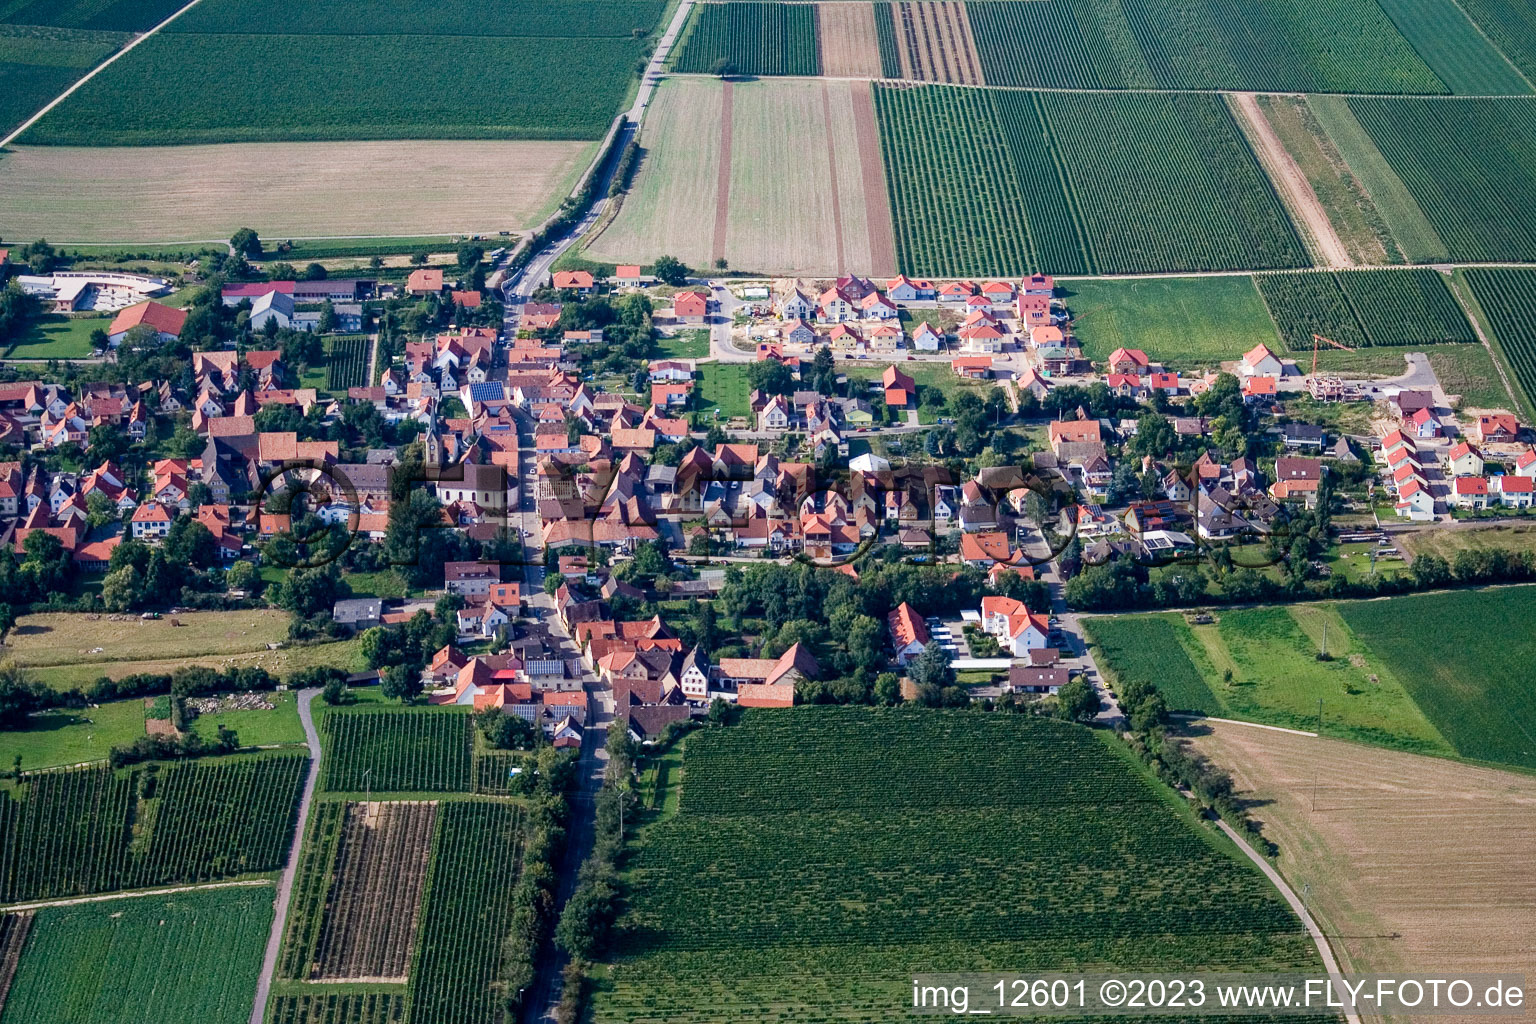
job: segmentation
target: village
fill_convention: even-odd
[[[975,603],[925,615],[905,600],[880,610],[883,666],[915,700],[927,680],[967,681],[971,698],[1039,700],[1080,679],[1113,702],[1073,622],[1098,568],[1138,564],[1143,592],[1178,604],[1210,595],[1176,567],[1213,563],[1269,573],[1270,586],[1329,577],[1334,543],[1352,543],[1371,571],[1404,561],[1389,533],[1397,520],[1456,528],[1462,518],[1526,514],[1536,481],[1536,455],[1512,415],[1461,417],[1423,364],[1392,380],[1341,380],[1259,346],[1194,376],[1167,370],[1139,348],[1086,359],[1051,276],[977,282],[843,277],[829,282],[698,280],[668,287],[631,265],[602,280],[585,271],[557,271],[531,302],[424,267],[395,284],[363,279],[223,283],[213,309],[164,305],[167,282],[130,275],[17,276],[17,285],[56,309],[108,309],[102,357],[117,367],[187,343],[187,323],[233,322],[233,343],[195,349],[177,377],[68,385],[39,379],[0,383],[0,440],[20,456],[0,465],[0,507],[10,548],[24,564],[56,556],[82,577],[104,576],[99,599],[115,612],[194,600],[250,601],[263,583],[320,632],[397,631],[425,611],[454,639],[407,665],[429,701],[503,711],[574,747],[589,716],[587,689],[641,741],[724,703],[786,707],[848,669],[824,669],[811,645],[736,637],[719,657],[674,618],[715,602],[753,564],[818,566],[857,581],[868,559],[970,576]],[[367,383],[341,389],[306,385],[285,359],[305,333],[354,333],[370,325]],[[146,586],[144,547],[184,550],[195,523],[207,574],[199,594]],[[404,596],[354,594],[347,578],[377,571],[423,534],[441,535]],[[721,415],[710,366],[745,367],[748,415]],[[306,605],[282,591],[277,576],[326,566],[330,587]],[[1349,402],[1371,409],[1369,434],[1331,429],[1327,410]],[[402,331],[410,307],[431,309],[438,325]]]

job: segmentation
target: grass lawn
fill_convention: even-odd
[[[113,616],[79,613],[44,613],[21,616],[6,640],[9,653],[18,665],[32,667],[89,663],[106,666],[122,661],[147,660],[241,653],[265,650],[268,643],[287,640],[289,614],[275,609],[190,612],[146,621],[132,615]]]
[[[111,324],[111,319],[104,317],[73,318],[57,314],[46,314],[31,321],[24,332],[14,342],[6,353],[8,357],[18,359],[83,358],[91,356],[93,350],[90,338],[93,331],[99,328],[104,330]]]
[[[1400,534],[1396,539],[1406,555],[1433,554],[1451,561],[1458,552],[1465,550],[1498,550],[1536,554],[1536,525],[1491,525],[1486,528],[1433,529]]]
[[[131,743],[144,734],[144,707],[142,699],[136,698],[79,710],[60,710],[33,717],[25,730],[0,732],[0,763],[9,768],[17,754],[21,756],[24,769],[35,769],[105,759],[112,747]]]
[[[703,378],[697,382],[694,408],[707,414],[718,410],[719,418],[750,417],[750,387],[748,383],[746,364],[706,363],[698,366]]]
[[[1101,665],[1113,676],[1147,678],[1161,686],[1165,672],[1176,687],[1168,702],[1175,707],[1426,753],[1450,754],[1452,747],[1410,697],[1395,672],[1347,627],[1335,604],[1307,604],[1288,607],[1221,611],[1215,624],[1189,626],[1180,614],[1157,615],[1166,622],[1161,639],[1140,636],[1139,615],[1091,619],[1090,631],[1101,650]],[[1326,627],[1328,661],[1317,660]],[[1188,675],[1191,666],[1198,675],[1201,687]]]
[[[653,352],[652,359],[696,359],[708,357],[710,348],[709,330],[684,330],[673,336],[659,336],[653,341],[652,348]]]
[[[1321,560],[1328,565],[1334,574],[1352,580],[1358,580],[1371,576],[1373,569],[1370,557],[1372,552],[1378,552],[1378,557],[1373,570],[1376,575],[1391,577],[1407,570],[1407,560],[1393,557],[1385,558],[1379,556],[1379,552],[1384,550],[1374,543],[1355,543],[1351,544],[1334,545]]]
[[[221,725],[237,731],[242,746],[261,746],[277,744],[304,744],[305,738],[297,711],[296,695],[292,692],[266,694],[268,700],[276,706],[270,710],[221,711],[199,714],[192,724],[193,731],[209,739],[215,738]]]
[[[1117,347],[1140,348],[1152,359],[1177,368],[1214,367],[1221,362],[1238,359],[1245,352],[1261,342],[1281,352],[1280,336],[1251,277],[1245,275],[1228,277],[1176,278],[1142,280],[1070,280],[1058,283],[1066,303],[1074,318],[1074,329],[1086,358],[1102,362]]]
[[[895,365],[910,377],[920,389],[933,388],[943,393],[947,404],[963,391],[971,391],[984,398],[990,388],[1003,386],[997,381],[972,381],[956,376],[948,362],[936,361],[905,361],[899,360],[839,362],[839,370],[851,380],[879,380],[888,366]],[[939,416],[950,414],[946,406],[935,410],[927,404],[920,406],[920,421],[926,424],[935,422]],[[857,392],[858,397],[869,397],[861,392]]]
[[[1536,637],[1528,627],[1536,608],[1536,587],[1527,586],[1397,597],[1389,600],[1344,603],[1339,609],[1355,635],[1365,638],[1461,756],[1536,769]],[[1469,636],[1466,626],[1476,624],[1476,636]]]
[[[354,597],[377,597],[385,599],[403,598],[409,595],[409,588],[405,580],[393,569],[362,573],[344,573],[344,579],[350,587]]]
[[[139,897],[38,910],[6,1002],[6,1020],[45,1024],[112,1024],[133,1020],[197,1021],[203,1024],[238,1024],[248,1019],[265,942],[273,914],[272,890],[264,886],[191,891],[167,897]]]

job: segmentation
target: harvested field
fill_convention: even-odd
[[[587,246],[587,256],[605,262],[648,261],[665,252],[701,267],[722,255],[733,268],[786,275],[829,276],[854,267],[881,277],[895,273],[894,241],[868,81],[763,80],[732,84],[692,79],[664,82],[642,135],[645,152],[635,185],[614,222]],[[723,235],[717,228],[717,210],[723,218]]]
[[[192,612],[150,621],[131,615],[102,615],[78,613],[43,613],[21,616],[7,638],[8,654],[18,665],[29,667],[82,663],[102,663],[219,654],[264,650],[267,643],[287,638],[287,613],[263,608],[256,610]]]
[[[894,15],[904,77],[924,81],[971,85],[983,85],[980,64],[964,3],[953,0],[938,2],[901,2],[894,4]]]
[[[877,78],[882,76],[881,56],[875,18],[875,3],[829,3],[817,5],[818,35],[822,73],[830,77],[854,77]]]
[[[349,804],[312,975],[314,980],[405,981],[417,931],[422,888],[431,851],[437,810],[437,803],[374,802]]]
[[[1280,849],[1278,866],[1318,918],[1345,972],[1378,973],[1405,971],[1531,973],[1536,970],[1536,949],[1529,940],[1536,927],[1536,806],[1536,778],[1427,757],[1220,723],[1205,723],[1195,746],[1233,775],[1240,795],[1254,799],[1253,815]]]
[[[44,236],[62,241],[155,242],[224,239],[241,224],[254,227],[264,237],[378,234],[419,235],[490,229],[523,230],[540,222],[569,190],[592,156],[596,143],[567,141],[461,141],[429,142],[262,143],[132,148],[17,147],[0,157],[0,223],[7,224],[7,235]]]

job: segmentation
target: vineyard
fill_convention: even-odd
[[[128,36],[119,33],[93,32],[0,23],[0,133],[7,132],[43,106],[127,40]]]
[[[816,8],[813,4],[759,2],[699,3],[690,32],[674,59],[675,70],[687,73],[730,73],[744,75],[821,75],[818,51]]]
[[[1360,0],[1337,0],[1324,6],[1291,0],[1270,3],[1253,0],[1046,0],[1023,4],[1007,0],[973,0],[967,3],[987,84],[1047,88],[1223,90],[1440,94],[1448,89],[1376,4]]]
[[[1181,641],[1174,618],[1158,615],[1092,617],[1084,620],[1084,628],[1095,646],[1097,657],[1116,685],[1133,681],[1154,683],[1170,709],[1217,714],[1222,710],[1199,670],[1190,659]]]
[[[1522,0],[1460,0],[1460,5],[1503,53],[1528,76],[1536,76],[1536,9]]]
[[[1311,352],[1314,333],[1351,347],[1427,345],[1476,342],[1475,334],[1440,273],[1427,269],[1257,275],[1257,285],[1286,344],[1294,352]]]
[[[345,826],[336,856],[334,878],[323,918],[312,977],[318,980],[405,979],[416,930],[422,889],[432,848],[437,805],[429,802],[403,803],[348,804]]]
[[[269,756],[260,758],[142,767],[121,775],[105,767],[39,773],[28,776],[19,799],[0,793],[0,901],[15,901],[70,896],[121,889],[198,882],[279,868],[285,859],[308,759],[300,756]]]
[[[1446,245],[1451,259],[1459,261],[1527,261],[1536,259],[1536,150],[1536,99],[1409,100],[1351,97],[1348,106]]]
[[[37,911],[2,1017],[6,1024],[121,1024],[128,1021],[197,1022],[201,1024],[242,1024],[249,1019],[264,943],[273,913],[273,895],[270,886],[226,888],[41,909]]]
[[[19,964],[20,958],[34,919],[34,913],[29,910],[0,915],[0,1011],[2,1011]]]
[[[470,717],[457,711],[421,710],[327,712],[320,727],[326,751],[321,788],[331,792],[371,793],[402,792],[468,792],[473,782]]]
[[[275,977],[282,980],[301,981],[310,977],[319,940],[324,911],[348,804],[341,801],[320,800],[312,805],[298,864]]]
[[[594,1019],[700,1022],[743,1018],[771,1005],[775,1021],[886,1021],[900,1014],[911,992],[901,979],[912,970],[1071,969],[1090,963],[1130,970],[1311,965],[1316,957],[1297,921],[1262,876],[1213,844],[1192,820],[1172,809],[1112,742],[1087,730],[1041,719],[892,709],[813,707],[764,715],[751,712],[739,727],[695,733],[687,742],[680,813],[644,829],[628,857],[630,888],[613,977],[594,994]]]
[[[403,995],[391,992],[366,992],[362,993],[331,993],[323,995],[280,995],[274,998],[268,1018],[269,1024],[403,1024],[406,1004]]]
[[[902,65],[891,3],[876,2],[872,4],[877,38],[882,78],[900,78],[903,74]]]
[[[485,802],[452,802],[441,805],[438,816],[442,832],[453,839],[438,846],[427,881],[428,898],[422,918],[409,995],[409,1019],[437,1024],[497,1024],[509,992],[503,991],[514,925],[513,913],[522,865],[524,840],[522,815],[517,805]]]
[[[891,4],[902,77],[924,81],[970,85],[983,85],[979,60],[972,37],[965,4],[956,0],[921,0],[921,2],[896,2]]]
[[[1517,95],[1531,93],[1531,87],[1516,69],[1479,29],[1462,8],[1475,6],[1476,1],[1458,6],[1457,0],[1379,0],[1381,6],[1404,36],[1446,86],[1457,95]]]
[[[880,86],[875,95],[902,272],[941,276],[1017,274],[1044,267],[1058,273],[1115,273],[1307,266],[1305,251],[1274,192],[1220,99],[1209,96],[1082,94]],[[1204,201],[1211,194],[1225,197],[1220,205]]]
[[[328,337],[325,342],[326,370],[326,389],[335,392],[344,391],[353,387],[368,386],[367,371],[372,341],[365,336]]]
[[[1487,325],[1526,396],[1536,396],[1536,270],[1507,268],[1474,268],[1463,271],[1465,279],[1485,317]]]
[[[150,28],[184,6],[183,0],[45,0],[9,0],[0,4],[0,23],[24,26],[49,26],[73,29],[119,32],[141,32]]]

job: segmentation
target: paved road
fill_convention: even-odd
[[[1103,706],[1096,720],[1102,724],[1113,725],[1126,717],[1110,691],[1091,651],[1087,646],[1083,637],[1080,616],[1069,608],[1064,595],[1064,581],[1060,574],[1058,561],[1053,560],[1036,565],[1037,577],[1047,584],[1051,595],[1053,615],[1059,619],[1060,632],[1072,650],[1069,659],[1075,659],[1085,678],[1094,686]],[[1020,547],[1033,558],[1042,559],[1051,551],[1042,534],[1035,532]]]
[[[508,332],[515,330],[522,306],[533,293],[544,284],[555,261],[594,227],[609,204],[608,193],[618,161],[613,159],[607,167],[599,169],[593,188],[596,198],[583,218],[563,236],[536,254],[525,267],[503,286]],[[626,113],[626,119],[617,136],[614,152],[621,153],[637,135],[657,86],[664,76],[664,64],[672,46],[686,21],[694,0],[682,0],[671,21],[662,35],[644,72],[633,103]]]
[[[305,829],[313,800],[321,765],[322,751],[312,715],[311,702],[320,691],[317,687],[298,691],[297,706],[310,754],[310,766],[303,790],[294,834],[286,864],[277,887],[274,917],[256,989],[250,1024],[262,1024],[276,967]]]

